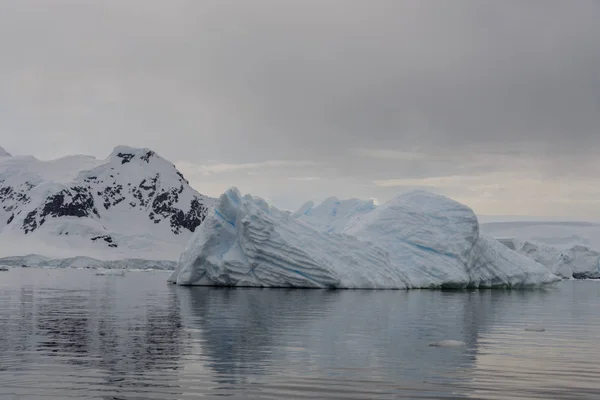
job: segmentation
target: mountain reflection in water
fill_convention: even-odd
[[[14,269],[2,275],[0,293],[0,398],[172,399],[229,396],[233,398],[500,398],[600,398],[600,352],[595,345],[600,337],[600,284],[593,282],[566,281],[545,290],[513,291],[385,291],[192,288],[166,285],[166,273],[131,273],[124,277],[94,275],[91,271],[65,270]],[[447,339],[465,341],[464,348],[430,348],[429,343]],[[525,331],[530,326],[545,327],[545,332]]]

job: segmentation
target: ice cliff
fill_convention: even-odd
[[[182,285],[199,285],[277,287],[348,288],[410,288],[521,287],[553,282],[560,279],[542,265],[505,247],[494,239],[480,235],[477,218],[469,208],[445,197],[422,191],[413,192],[399,196],[379,207],[366,210],[360,203],[349,205],[348,210],[360,210],[360,216],[350,211],[341,218],[322,219],[300,217],[311,214],[312,205],[303,206],[303,212],[291,215],[268,205],[264,200],[247,195],[243,197],[235,187],[223,194],[190,241],[169,281]],[[322,209],[333,209],[330,205]],[[331,201],[337,207],[336,200]]]

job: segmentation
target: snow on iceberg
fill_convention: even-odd
[[[411,277],[411,287],[437,287],[441,286],[464,287],[469,283],[469,275],[466,267],[479,235],[477,218],[469,208],[447,198],[423,191],[413,191],[396,197],[350,224],[343,232],[362,240],[377,243],[388,251],[393,265],[407,272]]]
[[[361,218],[357,219],[345,229],[344,233],[376,243],[388,251],[393,265],[406,271],[411,278],[412,287],[420,288],[435,287],[472,287],[529,286],[552,281],[557,278],[541,265],[514,252],[508,250],[494,239],[480,234],[477,217],[469,207],[448,198],[425,191],[412,191],[398,196]]]
[[[385,204],[348,221],[341,234],[328,232],[332,224],[319,222],[316,227],[297,214],[291,215],[268,205],[264,200],[247,195],[243,197],[235,187],[223,194],[211,212],[190,241],[169,281],[182,285],[205,285],[273,287],[356,288],[374,288],[509,287],[531,286],[560,280],[544,266],[505,247],[494,239],[479,235],[479,225],[476,217],[468,207],[439,195],[418,191],[399,196]]]
[[[335,197],[331,197],[316,205],[312,202],[307,202],[296,211],[293,216],[307,222],[319,231],[330,233],[340,233],[344,231],[347,226],[376,208],[373,200],[348,199],[344,200],[340,200]]]

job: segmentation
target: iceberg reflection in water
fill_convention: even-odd
[[[89,398],[164,399],[229,397],[234,398],[383,398],[467,398],[508,399],[533,397],[551,399],[594,398],[600,391],[600,350],[596,345],[600,336],[600,311],[597,305],[600,286],[589,281],[565,281],[547,290],[401,291],[353,291],[184,287],[164,284],[165,273],[130,273],[118,279],[105,279],[85,270],[47,270],[15,268],[1,275],[0,289],[0,398]],[[462,341],[463,347],[432,347],[428,344],[445,340]],[[531,327],[544,327],[544,332],[527,331]]]

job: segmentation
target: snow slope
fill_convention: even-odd
[[[129,258],[164,260],[176,260],[195,229],[204,219],[214,200],[196,192],[172,164],[150,150],[117,146],[106,160],[101,160],[87,156],[71,156],[49,161],[40,161],[31,156],[15,157],[0,157],[0,256],[21,256],[34,253],[54,258],[65,258],[85,255],[102,260],[115,260]]]
[[[194,235],[169,280],[182,285],[200,285],[337,288],[410,288],[527,286],[553,282],[559,279],[540,264],[507,248],[492,238],[480,236],[477,219],[469,208],[444,197],[420,191],[399,196],[382,206],[363,214],[360,218],[352,218],[341,234],[328,232],[332,226],[330,222],[313,226],[297,213],[292,216],[268,205],[264,200],[247,195],[242,197],[236,189],[230,189],[220,197],[214,208]],[[311,207],[304,207],[303,215]],[[340,229],[337,222],[334,229]]]

